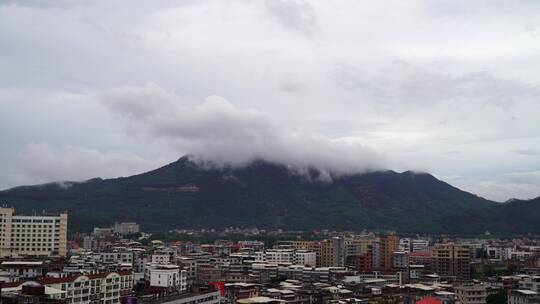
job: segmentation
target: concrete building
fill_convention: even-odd
[[[5,284],[2,289],[2,294],[14,292],[22,290],[25,285],[31,284],[37,286],[45,286],[45,292],[51,299],[62,301],[66,303],[88,304],[92,303],[115,304],[120,303],[120,297],[131,294],[133,286],[133,277],[131,272],[111,272],[109,273],[100,273],[89,275],[85,275],[61,277],[45,277],[35,281],[29,281],[22,283],[13,283]]]
[[[294,255],[295,250],[291,249],[270,249],[260,252],[255,252],[255,260],[259,262],[278,263],[293,263]]]
[[[118,233],[122,235],[126,235],[140,232],[140,227],[137,223],[131,222],[124,222],[118,223],[117,221],[114,225],[114,232]]]
[[[523,290],[530,290],[535,292],[540,293],[540,276],[522,276],[520,280],[519,281],[519,288]]]
[[[156,264],[169,264],[170,262],[170,254],[152,254],[151,259],[151,263]]]
[[[415,239],[411,241],[411,251],[414,252],[428,252],[429,250],[429,240]]]
[[[411,250],[411,239],[409,238],[401,238],[399,241],[399,251],[410,252]]]
[[[393,234],[391,234],[380,237],[380,248],[379,246],[380,254],[380,270],[385,271],[391,271],[393,268],[393,256],[394,252],[398,251],[399,247],[399,239],[397,235]]]
[[[371,272],[373,268],[372,255],[373,257],[372,251],[373,245],[377,240],[374,235],[358,235],[353,237],[349,237],[345,239],[345,266],[349,267],[358,271],[365,272]]]
[[[285,249],[270,249],[260,252],[255,252],[255,261],[259,262],[263,262],[281,264],[288,263],[297,265],[316,266],[317,256],[315,252],[307,250]]]
[[[14,282],[31,279],[34,279],[42,276],[44,271],[44,263],[41,261],[5,261],[0,264],[0,282]]]
[[[67,234],[67,224],[68,216],[66,212],[58,215],[38,215],[32,216],[14,215],[14,208],[0,208],[0,248],[0,257],[39,256],[66,256]]]
[[[379,240],[378,239],[372,244],[371,249],[371,258],[372,266],[371,268],[375,270],[380,270],[381,266],[381,245]]]
[[[339,237],[335,237],[331,239],[320,241],[319,262],[317,266],[324,267],[343,267],[345,264],[345,242],[343,238]]]
[[[180,265],[182,270],[186,270],[187,282],[188,286],[192,285],[195,281],[197,277],[197,261],[194,259],[186,257],[177,257],[176,262],[177,260],[176,264]]]
[[[99,255],[101,263],[107,263],[128,264],[133,264],[134,258],[134,253],[130,251],[114,251],[112,252],[102,252],[96,253]]]
[[[444,278],[454,278],[460,280],[466,280],[470,278],[470,248],[466,245],[459,245],[451,243],[447,244],[440,244],[434,247],[432,251],[432,265],[434,272]]]
[[[296,250],[294,256],[293,264],[300,265],[315,267],[316,265],[316,253],[312,251],[304,250]]]
[[[67,303],[60,298],[63,291],[44,286],[34,281],[29,281],[15,287],[8,287],[6,292],[4,289],[1,296],[0,303],[9,303],[16,304],[14,303],[29,304],[63,304]]]
[[[221,301],[220,291],[208,291],[210,292],[198,293],[189,293],[177,295],[169,296],[165,298],[155,297],[146,297],[138,299],[138,303],[149,304],[153,304],[157,303],[164,304],[219,304]]]
[[[510,304],[540,304],[540,295],[538,292],[530,290],[512,290],[508,295],[508,299],[507,303]]]
[[[393,253],[393,268],[397,270],[404,270],[408,269],[409,265],[409,253],[404,251],[398,251]]]
[[[465,284],[460,286],[454,287],[457,301],[462,304],[485,304],[486,302],[487,293],[486,286],[481,284]]]
[[[162,287],[172,291],[186,292],[187,288],[187,276],[185,270],[181,270],[178,265],[168,265],[148,263],[145,268],[144,277],[145,281],[149,283],[150,286],[155,287]]]
[[[83,248],[90,251],[94,250],[98,248],[98,241],[95,237],[91,236],[85,236],[83,239]]]
[[[369,251],[368,253],[358,255],[354,255],[348,256],[346,262],[346,266],[360,272],[364,273],[368,272],[372,272],[373,268],[372,261],[372,255]]]
[[[486,252],[489,259],[496,260],[507,260],[511,259],[512,255],[513,251],[514,252],[513,248],[507,247],[503,247],[487,246],[486,248]]]

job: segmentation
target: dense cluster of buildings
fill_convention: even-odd
[[[93,233],[87,235],[75,234],[67,241],[67,214],[22,216],[15,214],[12,208],[1,208],[1,245],[0,276],[2,300],[8,303],[62,303],[93,304],[136,303],[205,304],[229,303],[252,304],[270,303],[327,304],[377,303],[464,304],[490,304],[490,299],[499,297],[509,304],[540,304],[540,242],[527,239],[503,240],[483,239],[405,238],[393,233],[380,234],[368,233],[335,233],[311,240],[295,239],[268,244],[252,240],[241,241],[219,240],[206,244],[179,240],[167,242],[149,238],[136,223],[115,223],[114,227],[94,229]]]

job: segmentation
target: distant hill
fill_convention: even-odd
[[[518,232],[528,229],[532,232],[540,232],[540,227],[531,223],[540,220],[539,203],[516,201],[505,204],[499,204],[460,190],[426,173],[384,171],[337,177],[330,182],[320,181],[318,170],[311,170],[307,175],[301,175],[283,165],[260,161],[253,162],[243,168],[211,168],[201,167],[184,156],[177,161],[155,170],[135,176],[111,179],[94,179],[84,182],[53,183],[35,186],[22,186],[0,192],[0,202],[15,206],[18,211],[27,212],[46,210],[55,212],[66,210],[70,213],[71,230],[82,230],[101,225],[108,225],[115,221],[138,221],[145,229],[155,231],[176,228],[262,227],[292,229],[391,229],[406,232],[424,232],[481,233],[486,230],[506,232]],[[528,223],[524,228],[518,228],[524,220]],[[526,216],[520,210],[530,211]]]
[[[444,219],[443,225],[449,227],[459,227],[459,232],[464,233],[474,233],[480,231],[488,231],[500,234],[536,234],[540,233],[540,197],[530,200],[521,200],[513,199],[502,204],[498,204],[492,207],[480,210],[469,210],[458,216],[452,216]]]

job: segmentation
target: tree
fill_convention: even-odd
[[[475,253],[476,257],[482,259],[487,259],[488,257],[487,252],[486,250],[482,248],[478,248]]]
[[[507,294],[506,290],[503,289],[497,293],[487,296],[486,300],[486,304],[507,304]]]

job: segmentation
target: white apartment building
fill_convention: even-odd
[[[499,247],[487,246],[486,248],[486,252],[489,259],[498,260],[507,260],[511,259],[513,250],[515,249],[508,247]]]
[[[399,249],[400,251],[409,252],[411,251],[411,239],[409,238],[401,238],[399,241]]]
[[[411,248],[412,252],[428,252],[429,250],[429,240],[415,239],[411,241]]]
[[[298,265],[308,266],[315,267],[316,265],[316,253],[312,251],[304,250],[296,250],[294,255],[293,264]]]
[[[255,253],[255,260],[258,262],[263,262],[277,264],[284,264],[284,263],[300,265],[316,266],[316,253],[313,251],[304,250],[284,249],[268,249],[268,250]]]
[[[131,272],[111,272],[109,273],[101,273],[90,275],[85,275],[62,277],[46,277],[41,279],[36,282],[55,292],[49,293],[50,298],[64,301],[68,304],[115,304],[120,303],[120,297],[131,294],[133,286],[133,277]],[[28,284],[28,282],[23,283],[12,283],[2,288],[2,292],[10,292],[22,289],[22,284]]]
[[[117,221],[114,225],[114,232],[124,235],[136,233],[140,232],[140,228],[139,224],[132,222],[123,222],[119,223]]]
[[[14,208],[1,208],[0,209],[0,257],[40,256],[66,256],[67,232],[67,221],[68,217],[67,213],[62,213],[58,215],[38,215],[32,216],[14,215]]]
[[[519,282],[519,288],[523,290],[530,290],[535,292],[540,293],[540,276],[523,276],[521,280]]]
[[[134,255],[133,252],[129,251],[120,251],[118,252],[100,252],[98,253],[100,257],[100,261],[104,263],[109,263],[128,264],[133,264],[134,259]]]
[[[144,277],[145,281],[149,282],[150,286],[157,287],[164,287],[172,290],[176,290],[184,293],[187,289],[187,274],[185,270],[181,270],[179,266],[170,264],[169,265],[148,263],[145,268]]]
[[[151,263],[156,264],[170,264],[170,255],[168,254],[152,254],[151,259]]]
[[[269,249],[262,252],[256,252],[256,261],[263,261],[269,263],[293,263],[295,250],[291,249]]]

